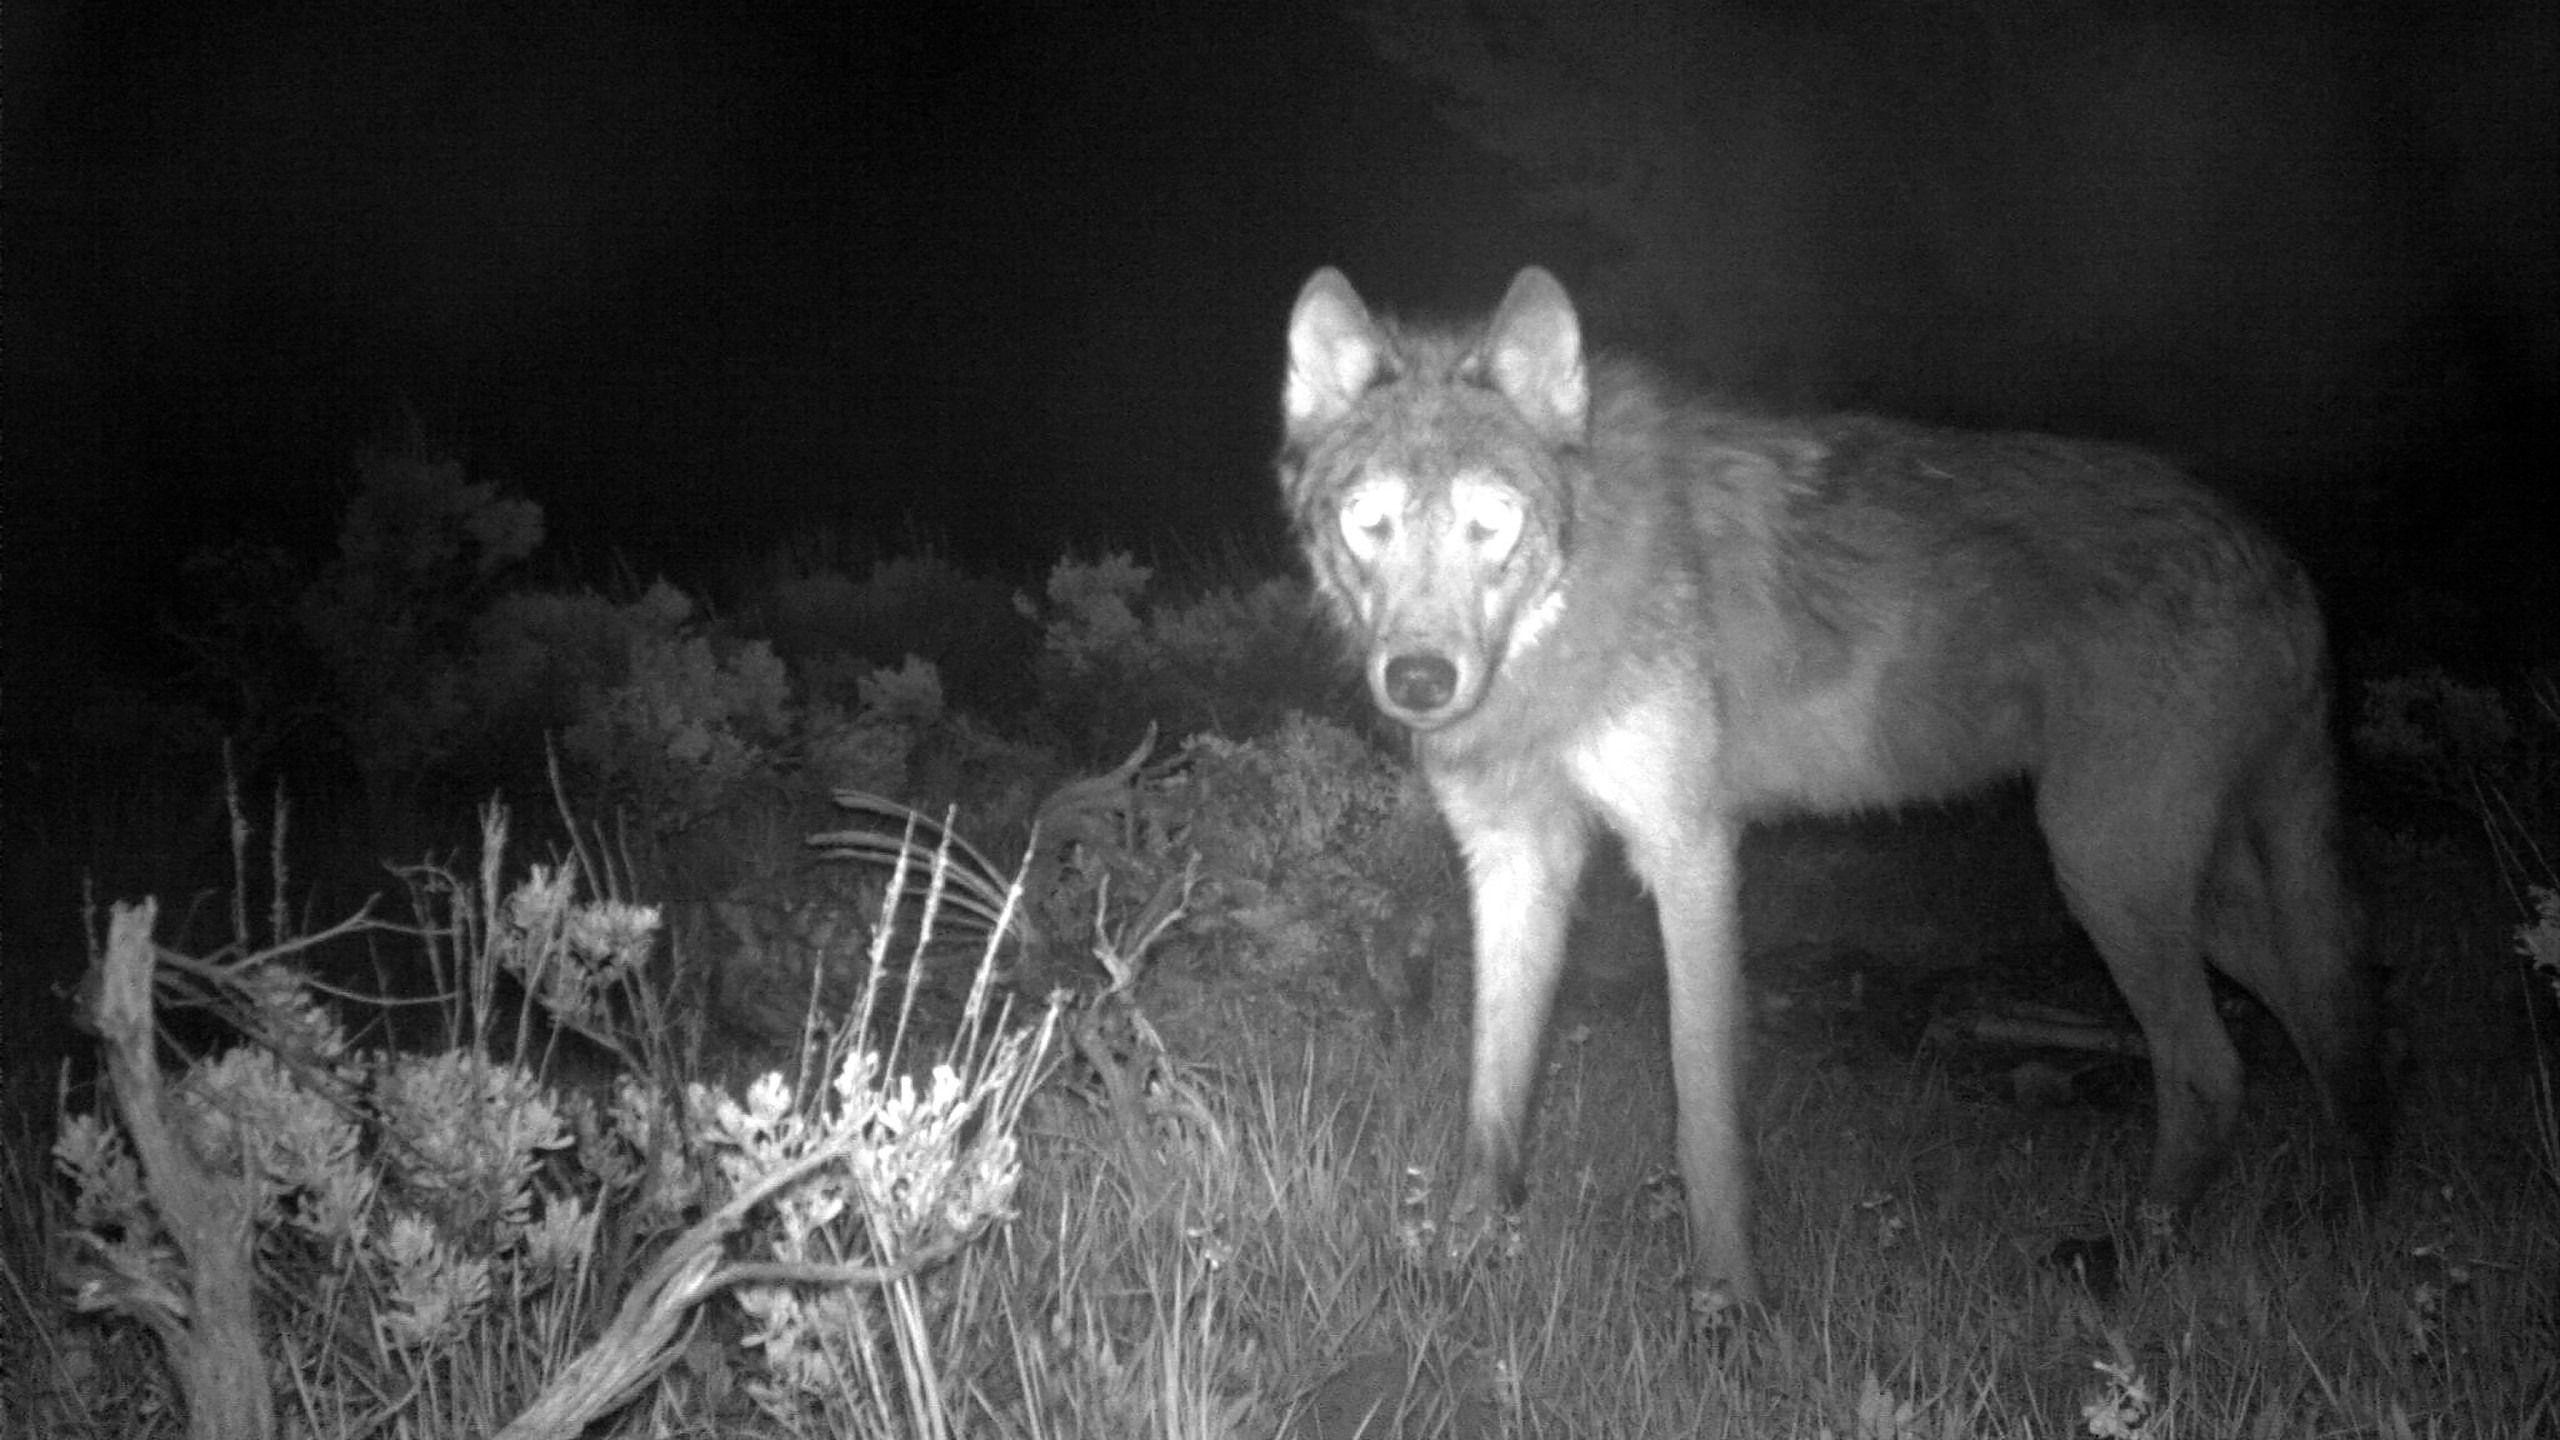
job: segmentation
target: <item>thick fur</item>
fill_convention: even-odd
[[[1544,270],[1523,270],[1490,323],[1475,333],[1413,332],[1372,317],[1342,275],[1328,268],[1308,280],[1290,322],[1280,483],[1321,595],[1359,647],[1375,702],[1404,725],[1471,871],[1476,956],[1468,1201],[1515,1204],[1522,1193],[1521,1135],[1575,891],[1595,822],[1615,829],[1661,911],[1695,1279],[1756,1299],[1743,1090],[1746,1014],[1736,922],[1737,834],[1762,816],[1894,806],[2025,774],[2068,902],[2105,957],[2150,1040],[2159,1110],[2148,1197],[2182,1209],[2224,1155],[2241,1099],[2240,1063],[2208,990],[2206,959],[2263,999],[2288,1029],[2369,1180],[2386,1135],[2373,994],[2340,868],[2322,624],[2307,576],[2273,541],[2165,462],[2133,449],[2027,435],[1957,434],[1856,417],[1786,424],[1675,397],[1637,366],[1586,360],[1572,302]]]

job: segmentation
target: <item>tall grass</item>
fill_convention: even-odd
[[[1461,1065],[1453,1026],[1390,1050],[1353,1025],[1315,1031],[1239,1000],[1184,1020],[1227,1037],[1215,1063],[1163,1056],[1133,1129],[1070,1074],[1023,1109],[1014,1218],[900,1291],[828,1286],[751,1319],[713,1299],[673,1360],[597,1433],[1216,1437],[1394,1435],[2054,1436],[2534,1435],[2553,1425],[2550,1275],[2560,1272],[2547,1127],[2526,1076],[2430,1075],[2413,1090],[2401,1189],[2371,1216],[2322,1215],[2289,1135],[2308,1107],[2290,1093],[2256,1114],[2239,1171],[2216,1194],[2190,1243],[2134,1265],[2109,1303],[2037,1262],[2051,1237],[2105,1226],[2133,1184],[2145,1131],[2138,1119],[2072,1115],[2030,1122],[1904,1066],[1850,1072],[1772,1058],[1760,1078],[1765,1245],[1784,1303],[1767,1325],[1739,1331],[1691,1325],[1681,1303],[1678,1201],[1663,1182],[1665,1105],[1656,1021],[1623,1014],[1570,1022],[1558,1041],[1540,1120],[1534,1197],[1510,1243],[1452,1253],[1428,1225],[1450,1183]],[[335,1328],[279,1330],[276,1373],[303,1433],[492,1434],[610,1318],[670,1234],[628,1225],[618,1241],[599,1235],[567,1305],[509,1294],[422,1365],[381,1328],[398,1281],[338,1289]],[[137,1379],[148,1351],[128,1332],[69,1317],[23,1239],[45,1223],[24,1169],[11,1187],[9,1415],[24,1434],[174,1434],[174,1396]],[[317,1291],[309,1254],[264,1265],[272,1315]],[[736,1243],[785,1239],[794,1223],[774,1211],[736,1230]],[[772,1093],[743,1110],[783,1129]],[[876,1253],[856,1230],[836,1258]]]
[[[1088,943],[1114,963],[1111,990],[1015,1026],[979,983],[970,1023],[929,1035],[899,992],[921,969],[875,952],[854,1014],[813,1017],[808,1062],[734,1095],[702,1085],[646,998],[645,905],[593,889],[594,864],[515,874],[494,862],[436,887],[429,931],[454,961],[446,1051],[366,1053],[264,942],[165,969],[162,993],[220,1000],[244,1033],[233,1049],[172,1079],[180,1111],[230,1117],[195,1139],[213,1182],[254,1179],[259,1334],[282,1432],[311,1435],[759,1435],[1039,1437],[1728,1436],[1893,1440],[1986,1437],[2528,1436],[2560,1432],[2560,1116],[2549,1066],[2430,1066],[2408,1072],[2394,1190],[2365,1212],[2334,1209],[2316,1183],[2307,1089],[2280,1066],[2258,1079],[2236,1167],[2174,1244],[2120,1235],[2149,1134],[2145,1117],[2080,1108],[2029,1115],[1935,1063],[1822,1061],[1772,1048],[1754,1076],[1765,1266],[1780,1288],[1775,1314],[1745,1326],[1687,1308],[1660,1013],[1641,1006],[1563,1016],[1546,1060],[1529,1206],[1508,1229],[1453,1235],[1437,1223],[1455,1181],[1464,1024],[1448,1016],[1383,1041],[1365,1016],[1324,1016],[1278,985],[1150,986],[1143,963],[1189,888],[1099,911]],[[20,1106],[0,1185],[0,1437],[178,1434],[189,1415],[161,1355],[192,1313],[145,1176],[120,1162],[103,1119],[39,1134]],[[564,1090],[542,1067],[545,1030],[489,1024],[516,990],[620,1044],[622,1076],[596,1095]],[[2517,881],[2537,907],[2507,929],[2545,990],[2560,983],[2560,888],[2546,864]],[[2094,1288],[2048,1263],[2059,1238],[2119,1238],[2117,1284]],[[952,887],[948,857],[892,847],[909,885]],[[52,1109],[54,1093],[13,1072],[11,1094]]]

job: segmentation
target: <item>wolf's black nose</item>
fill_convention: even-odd
[[[1448,704],[1456,691],[1457,667],[1447,657],[1434,653],[1395,656],[1387,662],[1382,676],[1385,697],[1393,709],[1411,714],[1429,714]]]

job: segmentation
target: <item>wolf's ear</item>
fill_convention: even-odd
[[[1376,378],[1384,362],[1384,344],[1366,307],[1341,272],[1329,266],[1316,272],[1304,285],[1293,309],[1289,330],[1289,367],[1284,390],[1284,415],[1287,432],[1294,439],[1303,438],[1341,419]]]
[[[1489,328],[1481,353],[1496,386],[1542,434],[1551,439],[1580,442],[1587,432],[1589,389],[1577,314],[1563,286],[1546,270],[1531,265],[1517,275]]]

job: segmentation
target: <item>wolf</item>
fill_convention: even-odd
[[[1475,953],[1467,1170],[1460,1207],[1515,1206],[1524,1198],[1522,1132],[1578,879],[1597,826],[1614,829],[1660,913],[1693,1282],[1747,1304],[1765,1294],[1752,1251],[1736,844],[1745,824],[1785,814],[1856,812],[1936,799],[2023,775],[2064,896],[2145,1030],[2158,1111],[2146,1199],[2183,1212],[2224,1159],[2242,1097],[2241,1063],[2209,990],[2208,962],[2262,999],[2300,1053],[2364,1186],[2374,1183],[2388,1133],[2374,991],[2342,870],[2324,625],[2306,572],[2266,534],[2165,461],[2138,449],[2025,434],[1969,434],[1863,417],[1787,421],[1681,394],[1638,363],[1585,353],[1579,316],[1558,280],[1531,267],[1480,329],[1407,328],[1373,315],[1340,272],[1323,268],[1302,287],[1288,325],[1279,487],[1319,595],[1357,649],[1375,706],[1405,729],[1469,872]]]

